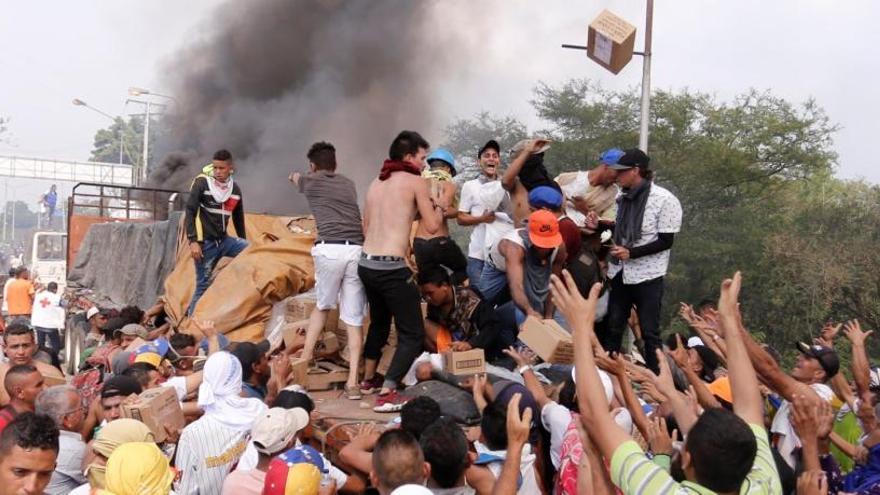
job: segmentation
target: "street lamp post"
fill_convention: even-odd
[[[88,104],[84,101],[75,97],[72,102],[74,106],[81,106],[87,108],[100,114],[106,117],[115,122],[116,118],[109,114]],[[123,126],[120,126],[119,131],[119,164],[123,166],[123,151],[124,143],[123,139],[124,135],[124,131]]]
[[[130,101],[145,104],[144,125],[143,161],[142,163],[141,180],[146,182],[148,171],[149,149],[149,139],[151,115],[151,108],[153,104],[149,99],[138,100],[128,99],[126,103]],[[153,96],[167,99],[177,103],[177,101],[174,97],[154,92],[144,88],[132,86],[128,90],[129,95],[136,97],[145,96]]]
[[[652,43],[653,5],[653,0],[647,0],[646,13],[645,43],[643,57],[643,71],[641,93],[640,124],[639,141],[639,148],[648,153],[650,105],[651,71]]]

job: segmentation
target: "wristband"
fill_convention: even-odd
[[[522,366],[517,369],[517,372],[522,375],[525,371],[532,369],[532,366],[527,364]]]

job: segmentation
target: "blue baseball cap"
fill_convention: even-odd
[[[528,202],[531,207],[540,209],[544,208],[554,210],[561,208],[563,201],[563,195],[556,189],[549,186],[538,186],[530,191],[528,197]]]
[[[456,175],[455,161],[452,153],[445,149],[439,148],[430,153],[426,158],[426,162],[430,165],[434,161],[438,160],[445,163],[450,168],[450,172],[452,176]]]
[[[611,148],[601,153],[599,157],[599,162],[603,164],[610,165],[617,164],[620,159],[625,153],[624,151],[618,148]]]

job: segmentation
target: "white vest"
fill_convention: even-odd
[[[57,329],[65,328],[65,311],[61,304],[61,299],[60,295],[45,290],[39,292],[35,295],[31,317],[31,326],[44,328]]]

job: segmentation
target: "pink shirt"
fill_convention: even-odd
[[[266,472],[256,469],[246,471],[233,470],[224,480],[221,495],[261,495],[262,493],[266,476]]]

